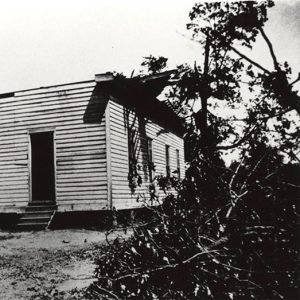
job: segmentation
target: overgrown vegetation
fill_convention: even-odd
[[[156,220],[150,225],[136,229],[133,237],[127,242],[114,244],[106,255],[99,258],[97,274],[100,286],[112,291],[122,299],[128,298],[141,299],[296,299],[299,287],[298,268],[299,220],[298,187],[300,183],[299,176],[299,167],[295,165],[282,166],[274,171],[273,165],[283,162],[274,149],[266,149],[265,155],[261,157],[261,150],[258,145],[255,150],[259,156],[254,159],[247,159],[242,166],[236,165],[239,170],[236,174],[232,169],[214,169],[219,173],[218,192],[214,191],[215,197],[208,197],[199,190],[199,185],[191,179],[202,174],[192,174],[178,186],[179,197],[167,196],[163,205],[156,210]],[[228,205],[211,206],[213,200],[223,201]],[[238,193],[240,198],[232,197],[232,193]]]
[[[263,28],[267,18],[267,10],[274,5],[272,1],[248,2],[204,3],[196,4],[191,11],[188,29],[193,30],[193,37],[203,47],[204,59],[203,66],[179,66],[175,77],[176,83],[169,92],[167,101],[180,116],[186,120],[186,139],[189,163],[186,178],[176,184],[177,196],[167,195],[162,205],[152,209],[155,216],[152,222],[136,229],[133,238],[123,243],[116,243],[110,247],[107,254],[99,258],[97,271],[98,285],[111,293],[111,297],[118,299],[297,299],[299,295],[299,201],[300,175],[299,158],[299,97],[293,89],[295,81],[290,80],[291,70],[287,62],[279,63],[275,55],[272,45]],[[262,36],[273,61],[274,70],[269,70],[249,58],[236,48],[236,44],[251,48],[258,34]],[[238,159],[226,167],[223,158],[232,151],[238,154]],[[152,72],[156,64],[159,68],[167,61],[161,59],[157,65],[152,57],[144,64]],[[245,92],[241,82],[247,82],[248,89],[247,98],[242,97]],[[224,109],[234,111],[224,116]],[[160,178],[166,189],[166,182]]]

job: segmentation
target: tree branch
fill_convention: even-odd
[[[271,74],[271,72],[263,67],[259,64],[248,57],[240,52],[232,46],[231,45],[227,45],[229,49],[230,49],[237,54],[242,58],[246,60],[250,63],[252,64],[263,71],[268,74]]]
[[[298,73],[298,77],[291,83],[287,86],[290,87],[300,80],[300,73]]]
[[[292,109],[293,108],[289,108],[285,110],[277,113],[272,114],[268,116],[263,117],[259,117],[254,120],[258,121],[265,121],[270,119],[276,117],[283,115],[286,113],[291,111]],[[245,122],[249,120],[245,118],[243,119],[233,118],[235,119],[228,119],[228,121],[237,122]]]
[[[279,64],[274,52],[273,46],[269,39],[265,33],[262,27],[259,28],[259,29],[263,37],[267,44],[271,55],[273,60],[275,70],[278,72],[281,71]]]
[[[222,244],[227,242],[228,238],[227,237],[223,237],[218,240],[211,245],[207,247],[204,251],[197,253],[181,262],[169,265],[165,265],[157,268],[145,270],[143,270],[143,274],[150,274],[162,271],[169,269],[174,269],[185,264],[191,263],[191,262],[197,258],[202,255],[207,254],[218,252],[218,250],[209,250],[211,249]],[[133,278],[138,277],[142,275],[141,273],[135,272],[136,273],[127,274],[119,277],[113,280],[118,281],[123,280],[129,278]]]
[[[223,41],[229,49],[233,51],[237,54],[242,58],[248,61],[248,62],[252,64],[264,72],[268,74],[271,74],[271,72],[265,68],[245,55],[243,54],[232,46],[225,42],[223,38],[222,39]],[[197,40],[189,37],[181,33],[178,33],[182,36],[189,39],[190,40],[195,42],[199,44],[201,42]],[[221,37],[220,35],[219,38]]]
[[[257,125],[256,125],[251,128],[251,129],[249,128],[248,132],[238,141],[233,144],[229,145],[222,145],[216,146],[216,149],[219,150],[229,150],[235,148],[239,146],[248,138],[251,133],[252,135],[252,132],[256,129]]]
[[[121,299],[117,296],[117,295],[106,289],[98,286],[98,284],[93,284],[88,288],[99,295],[96,296],[100,295],[100,296],[104,294],[108,295],[114,299],[119,300]]]

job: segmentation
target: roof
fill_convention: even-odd
[[[98,86],[105,86],[108,90],[110,94],[118,99],[124,104],[134,108],[148,117],[154,120],[166,128],[170,129],[180,136],[182,136],[184,132],[184,128],[182,120],[175,114],[173,110],[164,103],[158,100],[157,98],[166,86],[171,85],[170,79],[171,75],[175,73],[175,70],[172,70],[164,72],[143,76],[138,76],[127,78],[121,75],[115,75],[109,72],[95,75],[95,81]],[[31,89],[5,93],[0,94],[0,99],[3,98],[14,97],[14,93],[43,89],[70,85],[80,83],[93,82],[93,79],[88,81],[83,81],[57,85],[47,86]]]
[[[106,86],[110,94],[126,105],[133,107],[137,110],[166,128],[170,129],[177,134],[181,136],[183,135],[184,131],[183,121],[178,117],[172,109],[163,102],[158,100],[157,98],[166,86],[171,85],[170,79],[172,74],[174,74],[175,70],[171,70],[165,72],[143,76],[139,76],[128,78],[118,75],[115,76],[111,73],[99,74],[95,75],[95,81],[102,86]]]

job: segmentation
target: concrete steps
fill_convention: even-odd
[[[21,216],[17,224],[17,225],[16,229],[19,230],[23,231],[34,230],[41,230],[46,229],[57,207],[53,202],[33,202],[28,205],[25,209],[25,213]]]

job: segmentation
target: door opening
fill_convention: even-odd
[[[41,132],[30,134],[31,146],[31,193],[33,202],[55,201],[55,174],[54,153],[53,132]]]

